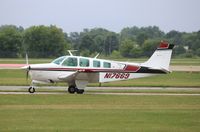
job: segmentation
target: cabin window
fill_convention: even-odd
[[[98,61],[94,60],[93,63],[93,67],[100,67],[100,61]]]
[[[65,60],[64,61],[62,64],[64,66],[77,66],[77,58],[71,57],[69,57]]]
[[[111,63],[107,62],[103,62],[103,67],[106,68],[111,68]]]
[[[65,56],[60,57],[58,58],[53,61],[52,62],[52,63],[57,64],[59,65],[65,58]]]
[[[79,62],[80,67],[89,67],[89,59],[81,58],[80,57]]]

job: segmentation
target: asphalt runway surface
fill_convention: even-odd
[[[168,88],[160,87],[89,87],[85,88],[85,93],[83,94],[98,95],[126,95],[139,96],[137,95],[146,96],[157,96],[155,95],[162,96],[200,96],[199,92],[197,93],[180,93],[182,92],[176,93],[169,93],[165,92],[159,93],[154,93],[153,89],[154,90],[173,90],[177,91],[177,92],[182,90],[187,91],[200,91],[200,88],[195,88],[189,87],[191,88],[181,87],[166,87]],[[55,95],[64,94],[68,94],[67,89],[67,87],[49,86],[42,87],[36,88],[36,92],[34,93],[30,93],[27,91],[29,86],[0,86],[0,95],[11,94],[24,94],[28,95],[41,94],[48,94]],[[111,92],[106,92],[106,89],[107,90],[141,90],[140,93],[135,92]],[[142,90],[148,90],[152,90],[152,92],[145,93],[145,91],[143,93]],[[40,88],[44,90],[46,91],[37,91],[37,89],[41,89]],[[60,90],[58,91],[51,91],[53,90]],[[103,91],[104,89],[105,91]]]

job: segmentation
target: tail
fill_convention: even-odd
[[[173,44],[169,44],[169,43],[165,41],[161,41],[159,46],[158,46],[156,50],[150,58],[145,62],[141,64],[142,66],[149,67],[151,69],[159,69],[164,71],[169,72],[169,68],[172,52],[172,50],[174,46]]]

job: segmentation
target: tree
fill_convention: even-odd
[[[142,45],[144,42],[144,41],[148,39],[148,36],[143,32],[144,33],[139,33],[136,38],[138,44]]]
[[[166,34],[166,38],[173,43],[177,45],[183,45],[182,37],[182,33],[174,30],[171,31]]]
[[[86,55],[89,55],[93,50],[94,52],[94,44],[93,46],[94,42],[92,38],[90,37],[92,36],[87,35],[84,35],[81,39],[81,41],[79,47],[80,52],[82,52]]]
[[[118,50],[119,46],[119,41],[117,35],[114,33],[109,33],[106,37],[105,42],[105,46],[104,44],[105,48],[105,53],[106,55],[110,55],[111,54],[113,50]]]
[[[141,55],[142,51],[138,45],[135,41],[128,39],[126,39],[122,41],[120,49],[121,55],[125,57],[139,57]]]
[[[145,56],[149,56],[148,57],[153,54],[153,53],[158,45],[159,45],[160,41],[158,38],[158,40],[156,39],[149,39],[145,41],[142,47],[143,51],[143,55]]]
[[[114,50],[110,56],[111,58],[116,59],[122,58],[122,57],[119,51],[115,50]]]
[[[20,55],[22,40],[22,35],[20,30],[16,26],[10,25],[4,25],[6,26],[1,26],[0,29],[0,57],[12,58],[13,57],[19,57]]]
[[[120,32],[121,37],[120,35],[121,40],[127,39],[136,40],[138,44],[142,45],[143,44],[145,40],[150,39],[163,38],[165,34],[164,32],[159,29],[160,28],[156,26],[152,26],[137,28],[139,27],[133,26],[135,27],[130,27],[122,29],[121,34]]]
[[[80,34],[77,32],[71,32],[69,36],[69,40],[71,44],[73,49],[78,49],[78,48],[80,44]]]
[[[51,57],[60,56],[65,54],[69,44],[67,43],[65,35],[62,30],[56,27],[57,26],[33,26],[25,30],[24,37],[24,45],[25,49],[31,57]]]
[[[186,53],[186,51],[183,46],[179,45],[180,46],[176,46],[174,49],[173,55],[178,55]]]

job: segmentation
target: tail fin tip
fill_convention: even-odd
[[[158,47],[157,46],[157,50],[162,50],[169,49],[173,49],[174,45],[175,44],[170,44],[166,41],[161,41]]]

